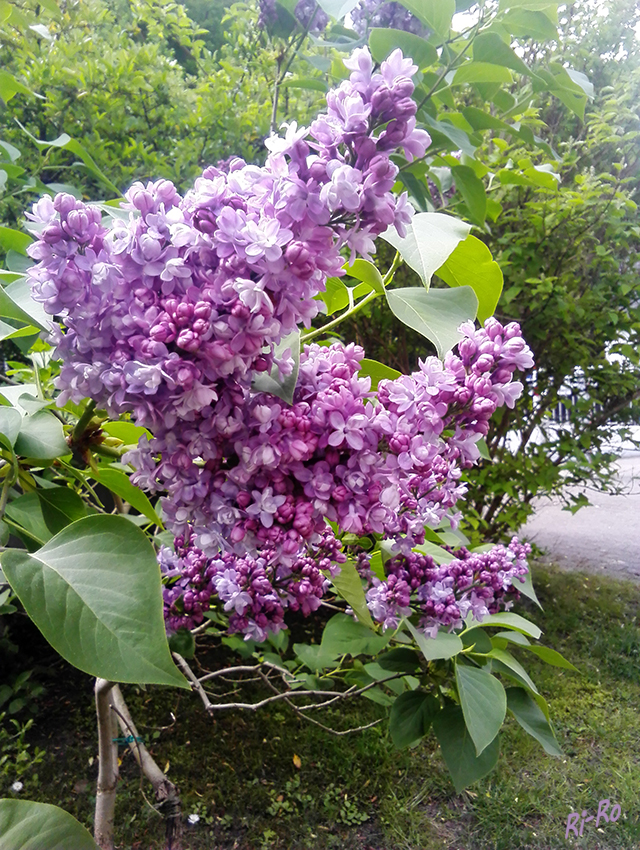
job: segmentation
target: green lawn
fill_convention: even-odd
[[[396,752],[383,724],[347,739],[334,737],[298,719],[289,709],[271,706],[259,713],[230,714],[209,720],[196,697],[160,689],[123,689],[142,733],[152,738],[154,756],[181,790],[184,814],[199,814],[199,823],[186,829],[185,848],[353,848],[359,850],[540,850],[571,847],[587,850],[629,850],[640,847],[640,586],[537,567],[533,578],[545,612],[526,606],[528,614],[544,629],[543,643],[560,651],[580,669],[580,675],[544,665],[528,654],[525,665],[549,702],[564,758],[552,759],[514,723],[507,723],[498,770],[463,794],[456,796],[432,737],[413,750]],[[47,750],[43,762],[24,774],[22,797],[60,804],[90,826],[96,768],[91,681],[59,664],[30,734],[32,745]],[[122,780],[117,810],[119,847],[138,850],[162,847],[162,821],[144,800],[133,759],[123,751]],[[602,798],[620,805],[622,813],[617,823],[585,824],[583,837],[564,839],[568,813],[585,810],[594,815]],[[384,709],[364,701],[322,715],[323,722],[344,728],[380,717]],[[4,796],[15,777],[6,763],[0,774]]]

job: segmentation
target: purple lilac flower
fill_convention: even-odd
[[[528,572],[527,560],[532,548],[527,544],[521,544],[515,536],[507,547],[499,545],[484,553],[473,553],[464,548],[451,551],[452,559],[448,564],[437,565],[431,556],[416,552],[400,555],[388,561],[385,566],[386,576],[384,581],[371,577],[372,588],[367,592],[367,603],[373,618],[388,628],[397,628],[401,619],[412,612],[411,603],[421,616],[420,627],[429,637],[435,637],[440,627],[461,628],[469,615],[478,622],[503,608],[507,611],[519,597],[518,584]],[[361,555],[359,565],[361,572],[369,576],[366,555]]]
[[[175,550],[163,546],[157,556],[166,582],[163,590],[167,628],[172,632],[180,628],[192,628],[204,621],[204,615],[219,600],[224,611],[230,613],[229,626],[230,633],[239,632],[262,643],[270,632],[277,632],[284,627],[285,610],[300,611],[305,617],[317,609],[330,584],[329,576],[336,574],[347,557],[340,550],[340,543],[328,528],[317,539],[313,553],[300,552],[287,567],[276,564],[267,550],[255,558],[248,556],[240,558],[230,553],[220,553],[216,558],[208,558],[194,544],[189,534],[176,537]]]
[[[365,35],[371,28],[391,28],[406,31],[427,39],[430,32],[420,21],[398,2],[384,2],[384,0],[361,0],[350,14],[353,29],[361,35]]]
[[[147,472],[160,444],[143,440],[133,460],[145,484],[168,492],[162,506],[170,528],[191,540],[203,556],[215,561],[223,547],[241,561],[257,558],[268,570],[276,565],[289,568],[305,553],[314,553],[330,519],[343,532],[384,535],[400,557],[414,559],[413,547],[424,542],[424,525],[437,525],[447,518],[455,527],[457,503],[465,492],[460,473],[478,458],[476,440],[485,433],[489,417],[508,395],[516,363],[529,363],[531,354],[517,342],[516,327],[489,320],[484,330],[467,327],[465,360],[451,353],[444,362],[429,357],[415,374],[380,383],[377,399],[370,391],[370,379],[357,375],[364,352],[358,345],[307,346],[301,356],[298,382],[291,407],[263,393],[249,393],[241,405],[245,418],[232,431],[227,442],[217,441],[217,453],[204,454],[205,465],[193,464],[176,476],[176,462],[170,457],[156,465],[150,485]],[[392,580],[394,604],[389,603],[389,587],[373,580],[370,600],[374,617],[388,610],[381,619],[390,626],[406,611],[414,584],[407,587]],[[477,369],[484,369],[489,341],[493,347],[494,367],[479,384]],[[482,595],[469,597],[475,611],[482,600]],[[434,591],[450,596],[447,586]]]

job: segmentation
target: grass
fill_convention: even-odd
[[[230,714],[209,720],[195,697],[167,690],[127,688],[124,693],[142,732],[151,739],[157,760],[181,790],[184,814],[199,814],[199,823],[186,829],[185,846],[192,850],[268,848],[352,848],[356,850],[536,850],[568,847],[583,850],[629,850],[640,847],[640,719],[640,586],[537,567],[533,575],[544,612],[525,605],[528,614],[544,629],[543,643],[560,651],[580,669],[580,675],[546,666],[530,654],[523,660],[542,693],[547,696],[564,757],[552,759],[511,720],[504,730],[499,768],[462,795],[456,795],[432,737],[413,750],[397,752],[382,725],[348,739],[336,738],[299,720],[290,710],[273,706],[255,714]],[[20,777],[26,786],[20,796],[61,805],[90,827],[97,762],[91,680],[57,662],[28,741],[47,752],[41,764]],[[122,777],[117,806],[118,846],[127,850],[154,850],[161,847],[162,823],[144,800],[134,762],[123,750]],[[564,839],[567,815],[585,809],[593,815],[604,797],[620,805],[622,814],[616,823],[586,824],[583,837]],[[383,716],[379,706],[363,701],[323,716],[323,722],[344,728]],[[12,780],[10,759],[0,777],[0,795],[8,795]]]

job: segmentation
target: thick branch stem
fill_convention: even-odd
[[[107,680],[98,678],[94,687],[97,714],[98,736],[99,769],[97,783],[94,828],[94,838],[101,850],[114,850],[114,821],[116,790],[118,779],[118,758],[117,743],[113,742],[117,735],[117,725],[115,716],[111,709],[111,691],[114,687],[114,683]]]

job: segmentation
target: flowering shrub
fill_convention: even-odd
[[[117,772],[112,709],[167,810],[167,836],[179,820],[176,791],[143,748],[116,682],[192,687],[208,712],[304,698],[310,710],[362,692],[391,708],[389,733],[399,747],[417,742],[432,725],[458,790],[488,772],[498,759],[498,735],[508,708],[551,754],[559,754],[544,702],[507,648],[511,630],[520,649],[541,635],[535,625],[509,610],[520,591],[534,597],[526,562],[528,547],[517,542],[470,552],[458,527],[467,471],[479,457],[494,412],[513,407],[523,388],[514,373],[534,365],[518,326],[492,319],[503,275],[468,223],[432,211],[419,183],[438,162],[442,190],[451,176],[464,195],[469,219],[484,222],[486,197],[476,172],[450,152],[461,138],[454,125],[433,119],[428,102],[439,86],[486,75],[485,60],[499,38],[481,18],[461,53],[450,50],[448,12],[437,13],[430,42],[375,26],[368,48],[357,48],[345,62],[350,77],[326,94],[326,110],[302,128],[293,122],[267,138],[264,166],[233,157],[207,168],[184,195],[169,180],[133,184],[120,205],[85,203],[67,192],[39,200],[28,215],[36,241],[26,247],[24,234],[2,234],[36,262],[5,290],[8,318],[51,330],[53,364],[46,373],[47,344],[34,360],[35,390],[17,394],[0,418],[1,508],[28,546],[2,553],[2,571],[49,642],[77,667],[95,676],[100,745],[95,834],[102,849],[113,850],[113,808]],[[361,347],[332,339],[308,344],[379,296],[398,318],[433,342],[441,358],[426,356],[409,376],[365,358]],[[289,83],[323,89],[323,81],[286,78],[308,31],[325,26],[321,11],[302,1],[276,60],[271,124],[276,125],[279,91]],[[256,662],[198,676],[184,658],[194,652],[194,633],[216,635]],[[275,693],[259,703],[225,703],[204,681],[253,670]],[[287,658],[287,612],[314,613],[328,599],[341,606],[324,628],[321,645],[294,644]],[[418,47],[420,68],[450,63],[414,96],[417,65],[397,48],[397,40]],[[384,277],[370,261],[380,235],[398,250]],[[398,289],[393,276],[403,261],[420,275],[423,285]],[[115,512],[137,511],[128,517],[111,515],[90,480],[111,492]],[[523,63],[500,41],[500,59],[508,69]],[[320,312],[345,309],[322,327],[309,328]],[[55,384],[59,418],[46,409]],[[277,20],[293,13],[275,0]],[[0,824],[15,811],[0,804]],[[338,26],[335,35],[353,41],[348,29]],[[328,56],[317,56],[315,68],[326,68]],[[507,692],[498,675],[516,680]],[[359,664],[361,656],[376,656],[376,664]],[[434,275],[452,288],[430,286]],[[417,125],[418,112],[435,138]],[[333,43],[312,38],[324,51]],[[263,24],[273,7],[264,3]],[[475,36],[473,57],[464,57]]]

